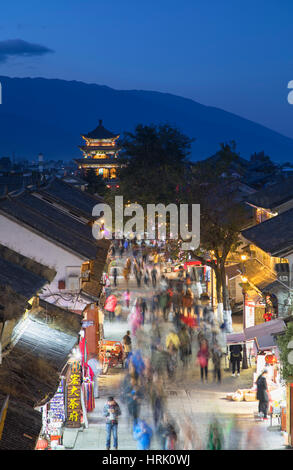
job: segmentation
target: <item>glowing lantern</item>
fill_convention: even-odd
[[[277,363],[277,359],[275,355],[273,354],[267,354],[265,358],[265,359],[266,364],[272,365]]]
[[[44,450],[48,448],[48,441],[46,439],[42,438],[37,440],[36,450]]]

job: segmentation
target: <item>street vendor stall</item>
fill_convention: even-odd
[[[282,331],[285,327],[284,322],[278,319],[257,326],[246,328],[243,333],[233,334],[227,335],[227,345],[238,343],[245,344],[249,353],[250,361],[255,367],[255,371],[253,374],[253,386],[249,389],[239,389],[234,392],[228,394],[225,398],[236,401],[257,401],[256,392],[257,390],[256,381],[265,368],[268,372],[267,381],[270,403],[269,409],[270,423],[272,429],[275,425],[279,430],[283,426],[282,421],[286,412],[286,388],[281,378],[280,371],[280,365],[278,349],[274,335]],[[257,419],[258,413],[255,414]]]

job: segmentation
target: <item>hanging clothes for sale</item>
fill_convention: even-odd
[[[82,385],[83,389],[84,396],[86,408],[87,412],[91,412],[95,407],[94,390],[93,382],[91,381],[89,377],[85,377]]]

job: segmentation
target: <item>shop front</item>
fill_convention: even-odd
[[[284,431],[286,427],[286,385],[281,376],[281,367],[277,343],[274,335],[282,332],[285,328],[285,324],[282,320],[278,319],[263,324],[251,327],[245,328],[243,333],[239,333],[227,335],[227,345],[240,344],[247,349],[248,365],[253,368],[252,381],[252,387],[249,389],[239,389],[226,395],[226,398],[234,401],[245,401],[257,403],[257,389],[256,380],[265,368],[268,371],[267,380],[270,402],[269,409],[269,418],[268,429],[278,429]],[[255,406],[254,416],[256,420],[262,419]]]
[[[94,381],[96,378],[88,363],[89,354],[87,342],[82,331],[80,341],[78,346],[73,349],[69,358],[62,372],[58,389],[52,399],[48,401],[45,405],[39,408],[42,414],[42,427],[38,443],[36,448],[40,450],[47,449],[65,449],[64,435],[67,429],[74,429],[81,431],[88,426],[88,414],[95,408],[94,389]],[[47,442],[48,446],[43,446],[42,442]]]

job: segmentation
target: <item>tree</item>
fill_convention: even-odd
[[[237,185],[235,188],[235,180],[232,176],[231,167],[231,162],[237,162],[239,157],[235,149],[234,145],[221,144],[221,148],[217,155],[219,158],[202,161],[194,166],[188,197],[190,203],[199,203],[201,215],[201,237],[200,248],[192,253],[194,257],[212,268],[215,272],[218,309],[219,317],[222,318],[222,306],[224,319],[228,325],[229,330],[231,326],[231,314],[226,279],[225,266],[229,253],[236,250],[239,245],[239,234],[246,220],[246,213],[241,203],[237,202]]]
[[[97,194],[102,197],[105,196],[108,191],[107,185],[106,184],[102,176],[101,175],[97,175],[94,169],[90,169],[83,175],[83,179],[88,183],[87,191],[91,194]]]
[[[120,157],[125,166],[121,168],[119,173],[120,185],[120,190],[127,202],[136,202],[144,206],[151,203],[159,203],[168,204],[174,202],[178,202],[180,195],[180,190],[185,183],[186,173],[189,153],[192,140],[183,134],[177,129],[166,124],[157,126],[152,124],[144,126],[140,124],[137,125],[134,133],[127,132],[121,144],[122,149]]]

